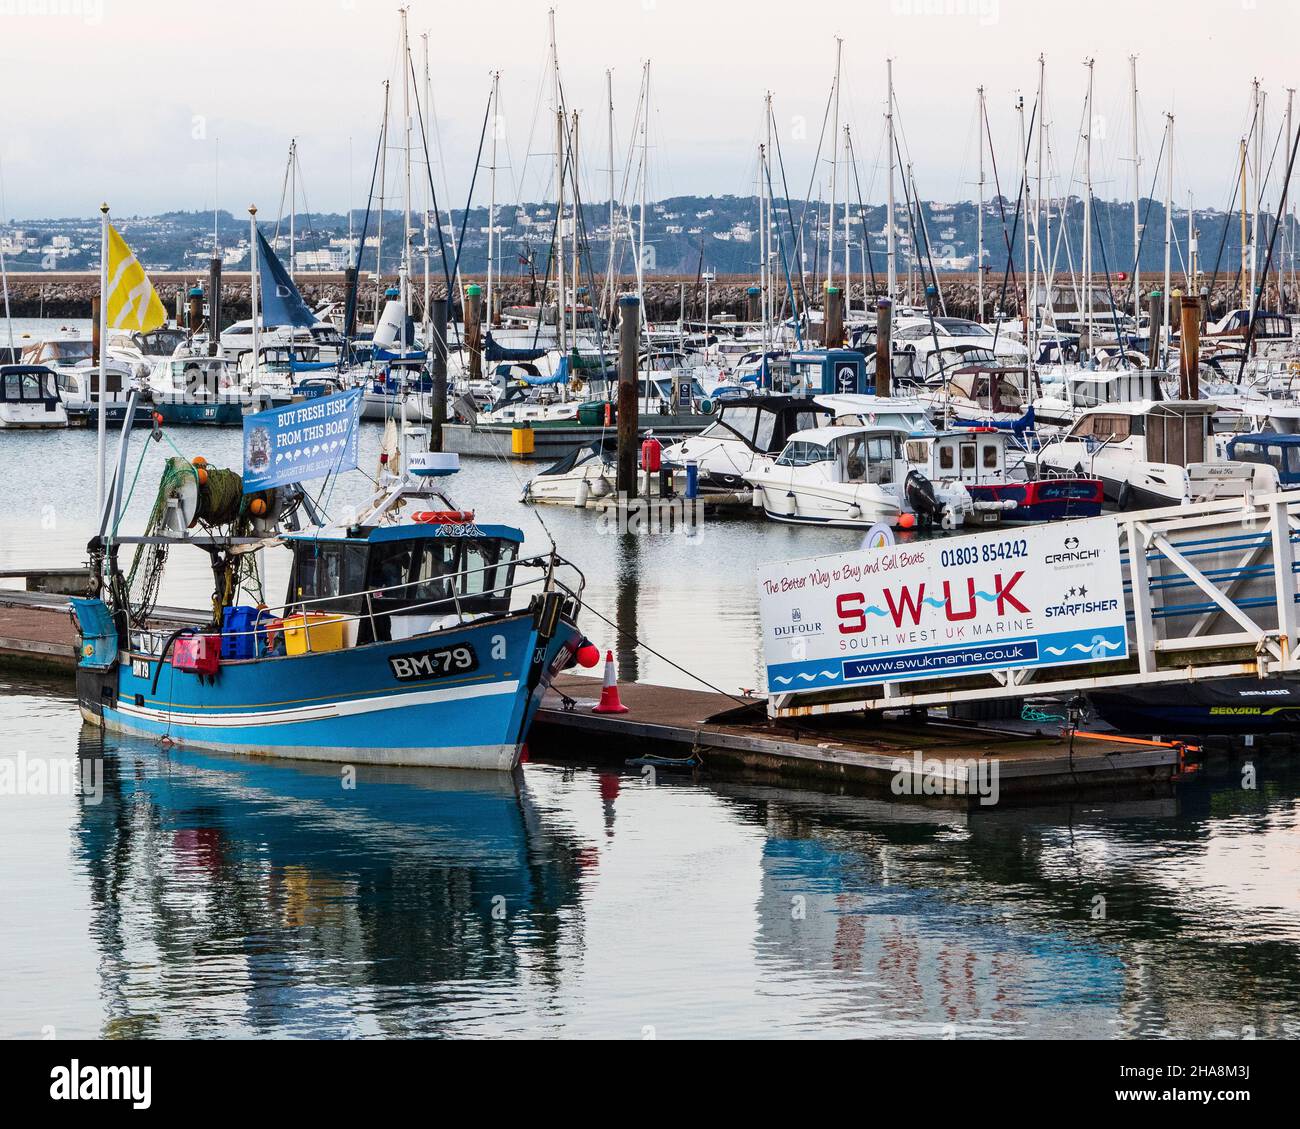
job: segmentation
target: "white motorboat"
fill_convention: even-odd
[[[1030,457],[1041,472],[1084,475],[1102,480],[1107,500],[1122,510],[1154,509],[1249,492],[1268,493],[1279,489],[1279,479],[1273,466],[1226,462],[1216,452],[1213,418],[1220,408],[1214,402],[1145,400],[1131,403],[1109,403],[1084,411],[1069,432],[1049,442]]]
[[[877,524],[908,527],[932,523],[951,529],[961,528],[972,509],[972,497],[961,482],[936,484],[908,464],[903,445],[913,434],[906,428],[856,425],[824,427],[794,434],[776,462],[751,470],[743,477],[754,489],[753,501],[772,521],[865,529]]]
[[[68,426],[67,413],[56,388],[54,371],[46,367],[27,365],[0,365],[0,429],[43,429],[64,428]]]

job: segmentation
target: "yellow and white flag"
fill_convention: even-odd
[[[166,322],[166,312],[146,274],[133,253],[114,227],[108,225],[108,266],[103,298],[109,327],[147,333],[162,327]]]

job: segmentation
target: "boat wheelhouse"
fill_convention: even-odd
[[[42,429],[63,428],[68,426],[68,416],[57,390],[55,373],[49,368],[39,365],[22,364],[0,366],[0,429]]]
[[[1033,456],[1040,474],[1074,474],[1102,479],[1106,499],[1122,510],[1159,508],[1248,492],[1265,493],[1278,488],[1277,475],[1264,465],[1229,462],[1216,457],[1214,417],[1220,406],[1210,401],[1148,401],[1108,404],[1084,411],[1068,433],[1045,445]]]
[[[155,409],[165,424],[197,424],[215,426],[232,426],[241,424],[244,414],[256,409],[256,398],[250,389],[241,384],[236,368],[225,359],[196,356],[162,359],[151,370],[148,386]]]

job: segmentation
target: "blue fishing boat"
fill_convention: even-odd
[[[98,597],[72,601],[82,638],[77,687],[82,716],[95,726],[223,751],[343,763],[509,770],[516,766],[531,723],[550,680],[576,662],[584,641],[576,625],[584,578],[553,549],[541,557],[520,559],[525,536],[516,528],[483,524],[449,498],[443,482],[458,469],[457,457],[401,450],[399,472],[389,460],[370,502],[338,523],[325,519],[299,484],[277,480],[275,465],[306,417],[355,432],[359,391],[248,417],[244,474],[169,458],[148,528],[140,538],[115,534],[123,506],[111,489],[100,534],[91,544],[92,572],[102,580]],[[215,582],[213,616],[207,624],[176,625],[152,612],[162,568],[171,547],[186,543],[209,554]],[[272,609],[259,602],[262,553],[291,553],[290,578],[284,604]],[[121,546],[135,545],[136,557],[126,570],[117,561]],[[346,461],[349,439],[327,457]],[[283,461],[309,471],[308,456]]]

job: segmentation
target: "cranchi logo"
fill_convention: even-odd
[[[954,597],[953,582],[945,581],[943,585],[943,598],[926,597],[927,584],[923,583],[916,587],[904,586],[898,589],[885,588],[883,594],[887,610],[868,603],[864,593],[843,593],[837,599],[837,611],[840,619],[839,632],[845,635],[861,634],[868,630],[868,615],[892,619],[895,628],[901,628],[906,620],[919,627],[924,608],[928,606],[943,610],[946,619],[954,624],[977,618],[979,599],[995,604],[998,617],[1006,617],[1010,610],[1029,615],[1029,609],[1016,597],[1014,590],[1025,574],[1019,571],[1007,581],[1002,574],[995,574],[992,594],[978,590],[975,577],[967,577],[965,595]]]

